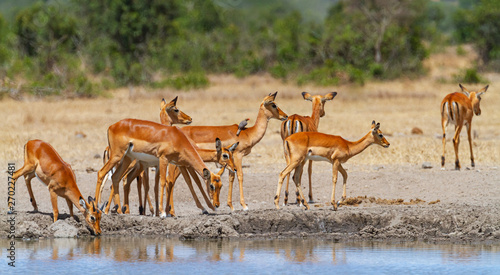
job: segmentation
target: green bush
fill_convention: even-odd
[[[178,90],[185,89],[200,89],[208,86],[209,81],[205,74],[201,73],[188,73],[180,75],[167,78],[159,82],[153,82],[149,85],[153,88],[161,88],[170,87],[174,88]]]
[[[465,83],[473,83],[475,84],[485,82],[483,78],[484,77],[481,77],[476,68],[468,68],[470,69],[465,69],[464,71],[457,75],[455,77],[456,82]]]

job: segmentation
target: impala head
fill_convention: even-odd
[[[101,235],[100,222],[102,214],[102,209],[98,209],[98,205],[96,200],[89,196],[88,199],[88,204],[81,196],[79,201],[80,205],[84,208],[85,212],[84,213],[85,220],[92,230],[95,235]]]
[[[268,119],[273,118],[284,121],[288,118],[287,114],[282,111],[276,104],[274,101],[277,94],[277,92],[273,93],[275,94],[270,94],[266,97],[264,99],[262,103],[261,108],[265,108],[265,113]]]
[[[234,163],[233,153],[236,148],[239,144],[239,142],[237,142],[227,147],[222,147],[222,144],[219,138],[216,138],[217,161],[220,164],[224,167],[227,166],[231,171],[236,172],[236,167]]]
[[[224,167],[216,174],[214,174],[204,167],[203,172],[203,176],[204,180],[209,182],[209,186],[210,188],[209,193],[211,194],[213,205],[218,208],[220,205],[220,192],[222,185],[221,180],[221,176],[224,171],[225,167]]]
[[[315,109],[319,107],[320,111],[320,117],[322,117],[325,115],[324,106],[326,102],[332,100],[337,94],[337,92],[335,92],[329,93],[324,96],[320,95],[317,95],[313,96],[306,92],[303,92],[302,95],[305,100],[311,101],[313,105],[313,109]]]
[[[163,99],[162,98],[160,116],[161,123],[166,125],[179,124],[189,124],[192,122],[192,118],[183,112],[179,110],[176,106],[176,104],[178,97],[175,97],[172,101],[168,103]]]
[[[382,132],[380,129],[380,123],[375,123],[375,121],[373,121],[371,126],[373,138],[374,138],[374,143],[380,145],[385,148],[388,148],[390,145],[391,144],[387,141]]]
[[[488,85],[478,91],[470,91],[460,84],[459,85],[463,93],[467,96],[468,96],[471,101],[471,102],[473,109],[475,115],[478,116],[481,114],[480,103],[481,99],[481,95],[485,93],[490,85]]]

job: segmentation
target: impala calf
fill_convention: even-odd
[[[441,160],[442,169],[444,170],[445,160],[446,126],[450,123],[455,125],[455,133],[453,137],[454,150],[456,155],[455,168],[456,170],[460,170],[460,166],[458,153],[460,138],[460,133],[464,124],[466,125],[469,145],[470,149],[471,167],[475,167],[473,152],[472,147],[471,126],[473,115],[479,116],[481,113],[480,105],[481,97],[488,89],[489,85],[486,86],[478,91],[470,91],[468,90],[459,83],[462,93],[457,92],[449,94],[445,97],[441,103],[441,121],[443,132],[442,142],[443,144],[443,153]]]
[[[326,102],[334,99],[338,92],[329,93],[323,96],[321,95],[315,95],[313,96],[306,92],[302,92],[303,99],[312,102],[312,112],[311,116],[303,116],[296,114],[289,116],[288,119],[281,123],[281,137],[283,141],[289,136],[295,133],[302,132],[317,132],[318,130],[320,118],[325,115],[324,107]],[[313,203],[312,184],[312,160],[310,160],[308,166],[309,192],[309,203]],[[286,205],[288,201],[289,176],[287,176],[284,203]],[[300,204],[298,190],[296,193],[298,203]]]
[[[346,189],[347,173],[341,164],[344,163],[352,157],[362,152],[369,146],[373,144],[377,144],[386,148],[390,145],[383,135],[380,129],[380,123],[375,124],[373,120],[370,132],[358,141],[352,142],[346,140],[341,137],[317,132],[300,132],[292,135],[285,139],[285,154],[287,163],[286,167],[280,174],[277,191],[274,201],[277,209],[279,209],[279,197],[284,178],[289,175],[295,168],[293,179],[296,185],[302,204],[309,210],[308,204],[304,199],[301,189],[301,177],[306,160],[321,161],[326,161],[332,163],[332,188],[331,203],[336,211],[339,203],[335,203],[335,188],[339,171],[343,177],[343,190],[342,201],[346,199]]]
[[[57,196],[64,198],[69,206],[70,214],[73,218],[73,204],[83,213],[85,220],[95,235],[101,235],[100,222],[102,213],[97,204],[96,200],[89,196],[87,203],[84,199],[76,183],[75,176],[69,164],[63,161],[59,155],[51,145],[41,140],[29,140],[24,147],[25,155],[23,167],[14,173],[13,178],[15,183],[19,177],[24,176],[30,198],[34,211],[38,211],[38,209],[31,185],[31,181],[35,176],[48,187],[53,210],[53,221],[57,221],[59,213],[57,203]]]

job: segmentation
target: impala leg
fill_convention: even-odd
[[[124,152],[122,152],[118,154],[113,154],[112,156],[100,170],[99,169],[98,176],[96,186],[95,197],[97,202],[100,203],[101,201],[101,189],[103,182],[104,179],[108,172],[119,163],[123,156]]]
[[[463,125],[464,124],[459,124],[459,126],[456,126],[455,129],[455,134],[453,140],[454,147],[456,158],[455,164],[455,168],[456,170],[460,170],[461,167],[459,161],[459,153],[460,133],[462,129]]]
[[[140,176],[137,175],[136,169],[135,169],[129,173],[123,180],[124,196],[124,203],[122,208],[122,212],[126,214],[130,214],[129,201],[129,196],[132,182],[136,179],[139,181]]]
[[[37,212],[38,212],[38,208],[37,205],[32,188],[31,181],[35,176],[34,172],[25,175],[25,181],[28,191],[30,198],[30,200],[34,210],[32,211]]]
[[[335,201],[335,193],[336,185],[338,174],[338,168],[339,164],[338,161],[335,160],[333,163],[332,168],[332,190],[331,203],[333,206],[333,210],[336,211],[338,206],[338,205]]]
[[[233,155],[235,165],[237,168],[237,175],[239,183],[240,203],[243,208],[244,211],[248,210],[248,206],[246,205],[244,200],[243,183],[243,177],[242,160],[243,156],[240,154],[239,153],[237,157],[234,157]]]
[[[176,181],[180,174],[179,168],[173,164],[169,164],[168,167],[166,185],[161,187],[161,189],[160,204],[163,208],[164,192],[166,192],[166,204],[164,213],[162,207],[162,214],[161,212],[162,217],[167,216],[165,215],[170,215],[174,216],[173,209],[173,189]]]
[[[309,199],[309,203],[314,203],[312,189],[312,165],[313,161],[311,160],[309,160],[308,167],[308,171],[309,189],[309,195],[308,193]]]
[[[68,198],[64,199],[66,200],[69,210],[70,214],[70,216],[74,218],[73,208],[73,204],[71,200]]]
[[[288,198],[289,192],[288,193],[289,187],[289,181],[290,177],[289,173],[286,177],[286,186],[285,190],[284,201],[283,206],[286,206],[288,202]]]
[[[443,134],[442,139],[443,149],[443,153],[441,159],[441,164],[442,168],[440,169],[444,170],[445,160],[445,156],[446,146],[445,148],[446,140],[446,128],[448,124],[448,120],[443,117],[441,122],[442,126]]]
[[[200,180],[194,169],[190,167],[191,168],[187,168],[187,170],[197,185],[208,207],[214,211],[216,210],[213,204],[210,199],[207,195],[202,185]],[[210,183],[207,183],[207,187],[209,184]],[[208,186],[207,189],[209,188]]]
[[[198,208],[200,208],[201,209],[203,214],[208,214],[208,211],[203,207],[198,199],[193,187],[192,183],[186,168],[184,167],[179,167],[179,169],[186,182]]]
[[[156,167],[155,176],[155,182],[154,189],[155,195],[158,191],[158,189],[160,181],[160,174],[159,167]],[[154,209],[152,205],[151,206],[151,201],[149,195],[149,188],[148,191],[145,195],[147,198],[150,205],[150,209],[151,215],[154,215]],[[157,209],[158,207],[158,201],[156,200],[155,202]],[[148,184],[148,189],[149,187],[149,182]],[[157,196],[155,199],[158,199]]]
[[[144,206],[146,202],[144,200],[144,204],[143,205],[142,192],[142,185],[144,185],[144,178],[142,175],[142,174],[144,171],[136,178],[137,185],[137,189],[139,202],[139,215],[145,215],[145,208]]]
[[[472,145],[471,128],[471,123],[467,123],[466,125],[467,129],[468,139],[470,149],[471,167],[474,168],[475,168],[475,164],[474,159]]]
[[[299,165],[299,162],[297,161],[293,162],[292,162],[286,166],[284,170],[280,173],[277,190],[276,194],[274,198],[274,202],[277,209],[279,209],[279,198],[282,186],[284,180],[291,172],[293,170]]]
[[[340,163],[338,166],[339,171],[341,174],[343,178],[343,191],[341,203],[342,202],[346,200],[346,188],[347,176],[348,178],[347,173]]]
[[[301,187],[301,181],[303,170],[304,164],[305,166],[305,161],[302,161],[297,167],[294,174],[293,179],[295,183],[298,195],[298,199],[300,200],[300,205],[303,206],[301,205],[305,206],[306,210],[309,210],[309,206],[307,202],[305,200]]]
[[[144,209],[143,211],[145,216],[145,212],[146,202],[148,203],[151,215],[155,214],[154,213],[154,207],[151,201],[151,199],[149,195],[150,186],[149,181],[149,168],[146,168],[144,171],[144,177],[142,182],[144,189]],[[156,174],[155,176],[155,183],[156,181]]]
[[[159,159],[159,172],[160,176],[159,177],[159,181],[162,186],[165,186],[166,182],[167,173],[168,165],[169,164],[168,160],[165,156],[161,156]],[[155,186],[154,190],[155,196],[155,208],[156,216],[160,215],[160,211],[158,193],[159,186],[157,182],[155,182]],[[163,217],[164,213],[162,213]]]
[[[227,204],[231,210],[232,211],[234,211],[234,208],[232,202],[232,195],[233,185],[235,177],[235,173],[233,171],[229,171],[229,178],[228,195]]]
[[[118,166],[115,172],[112,177],[112,190],[110,194],[109,200],[110,202],[113,198],[114,203],[118,208],[117,207],[117,212],[118,214],[122,214],[122,210],[120,206],[119,189],[119,184],[125,173],[132,161],[129,157],[125,157]],[[108,204],[105,210],[105,214],[108,214],[111,203],[108,203]]]
[[[51,202],[53,209],[53,218],[54,222],[56,222],[58,218],[58,212],[57,197],[57,193],[51,188],[49,188],[49,190]],[[54,184],[56,184],[55,182]],[[52,184],[52,181],[51,182]]]

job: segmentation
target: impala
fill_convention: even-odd
[[[139,213],[144,216],[145,212],[145,205],[147,200],[151,213],[154,214],[154,210],[149,195],[149,174],[148,167],[144,167],[144,163],[133,161],[126,171],[124,173],[126,180],[124,180],[124,205],[121,211],[124,213],[130,213],[129,204],[130,183],[135,179],[137,179],[137,185],[139,200]],[[176,97],[168,103],[163,98],[160,107],[160,119],[162,125],[171,126],[174,124],[188,124],[192,123],[192,118],[177,108],[176,104],[178,97]],[[103,165],[109,160],[109,147],[107,147],[104,152],[103,157]],[[155,182],[158,184],[160,174],[156,173]],[[144,187],[145,192],[143,201],[142,198],[142,192],[141,183]],[[113,171],[107,174],[106,181],[111,178]],[[100,194],[103,191],[104,185],[101,185]],[[144,200],[144,208],[143,206],[143,202]]]
[[[242,158],[250,153],[252,148],[262,139],[266,131],[270,119],[286,120],[287,116],[274,102],[277,92],[265,97],[260,106],[254,126],[243,129],[237,137],[236,135],[238,128],[237,124],[222,126],[185,126],[181,130],[201,148],[206,148],[211,145],[216,137],[219,137],[223,146],[228,146],[236,142],[240,143],[233,153],[234,161],[236,167],[239,184],[240,198],[240,203],[244,210],[249,210],[244,200],[243,189],[243,181]],[[233,210],[232,199],[232,190],[235,174],[232,170],[229,173],[229,184],[227,205]]]
[[[112,125],[108,129],[108,138],[110,157],[108,161],[99,171],[96,187],[96,198],[99,199],[101,185],[105,176],[113,167],[117,166],[116,170],[112,177],[113,186],[111,196],[114,200],[115,205],[118,205],[118,213],[121,213],[118,186],[119,181],[123,177],[123,173],[134,159],[145,164],[146,167],[155,166],[158,162],[158,170],[161,184],[164,185],[166,181],[166,173],[168,163],[173,163],[180,166],[190,166],[200,175],[204,178],[207,183],[213,189],[220,185],[220,174],[212,174],[203,162],[200,156],[188,138],[176,126],[166,126],[154,122],[134,119],[124,119]],[[156,215],[159,215],[158,194],[158,189],[159,185],[155,183],[155,193]],[[198,207],[206,214],[206,211],[197,199],[190,182],[188,184]],[[203,190],[200,190],[207,204],[213,211],[215,209]],[[108,213],[110,205],[106,207],[105,213]]]
[[[459,83],[462,93],[457,92],[449,94],[445,97],[441,103],[441,121],[443,132],[442,142],[443,144],[443,153],[441,160],[442,169],[444,169],[445,161],[446,126],[450,123],[455,125],[455,133],[453,137],[454,150],[456,155],[455,168],[456,170],[460,170],[460,166],[458,154],[458,151],[460,139],[460,133],[464,124],[466,125],[469,145],[470,149],[471,165],[473,169],[475,166],[472,147],[471,126],[473,115],[479,116],[481,113],[480,105],[481,97],[488,89],[489,85],[486,86],[478,91],[470,91],[460,84]]]
[[[300,187],[301,183],[301,177],[306,160],[321,161],[326,161],[332,163],[332,188],[331,203],[336,211],[339,203],[335,203],[335,188],[339,171],[343,177],[343,190],[342,201],[346,199],[346,189],[347,173],[341,165],[352,157],[362,152],[369,146],[373,144],[377,144],[386,148],[390,145],[383,135],[380,129],[380,123],[375,124],[373,120],[370,132],[358,141],[352,142],[346,140],[341,137],[317,132],[300,132],[292,135],[285,139],[285,154],[287,163],[286,167],[280,174],[276,196],[274,199],[275,205],[279,210],[279,197],[284,178],[288,175],[295,169],[293,179],[296,185],[302,204],[308,209],[310,208],[305,200]]]
[[[63,161],[60,156],[50,144],[40,140],[29,140],[24,147],[25,154],[23,167],[16,171],[13,176],[14,184],[20,176],[24,176],[31,202],[36,213],[38,209],[31,185],[31,181],[35,176],[41,181],[46,184],[48,188],[53,209],[53,219],[56,223],[59,214],[57,202],[57,196],[64,198],[69,206],[70,214],[73,218],[73,203],[84,216],[85,220],[95,235],[101,235],[100,224],[102,209],[99,209],[96,200],[89,196],[87,203],[84,199],[76,183],[75,176],[69,164]]]
[[[219,138],[216,138],[216,150],[202,149],[195,147],[204,162],[214,162],[220,164],[223,168],[222,173],[227,165],[230,169],[231,172],[236,170],[234,163],[233,153],[239,143],[239,141],[227,147],[222,147],[222,144]],[[163,200],[164,190],[167,189],[167,204],[165,208],[165,212],[161,212],[162,218],[168,214],[175,217],[175,213],[173,205],[173,190],[176,180],[182,172],[184,178],[186,178],[185,171],[181,170],[184,168],[169,164],[167,171],[167,180],[165,186],[161,185],[160,201],[160,205],[163,206]],[[218,208],[220,204],[219,198],[222,185],[218,186],[214,191],[207,185],[207,192],[212,200],[213,205]],[[199,180],[193,169],[190,167],[186,169],[193,178],[200,189],[202,188]]]
[[[338,92],[329,93],[323,96],[321,95],[317,95],[313,96],[306,92],[303,92],[302,95],[304,99],[312,102],[312,112],[311,116],[303,116],[296,114],[289,116],[286,121],[282,122],[281,129],[281,137],[283,141],[289,136],[295,133],[302,132],[317,132],[320,118],[325,115],[324,107],[326,102],[334,99]],[[309,193],[309,203],[313,203],[312,184],[312,160],[310,160],[308,164]],[[287,176],[284,203],[285,206],[288,201],[289,176]],[[299,194],[296,191],[297,201],[300,205]]]

